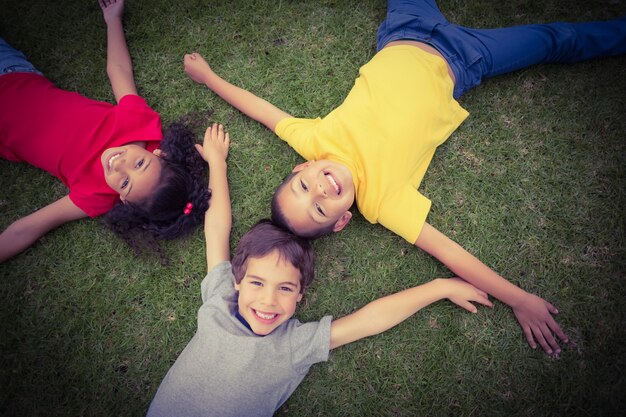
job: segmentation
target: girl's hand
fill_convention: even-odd
[[[513,311],[525,334],[527,341],[531,348],[535,349],[538,343],[548,355],[558,356],[561,350],[554,334],[564,343],[568,343],[569,340],[567,336],[561,329],[552,316],[552,314],[558,314],[558,310],[554,306],[543,299],[527,292],[526,296],[520,303],[513,307]]]
[[[230,143],[229,133],[224,132],[224,125],[214,123],[213,125],[208,127],[205,133],[203,145],[196,144],[195,147],[205,161],[210,164],[214,161],[225,161],[227,157]]]
[[[449,286],[447,298],[454,303],[463,308],[473,313],[477,312],[477,307],[471,303],[474,301],[489,307],[493,307],[492,301],[489,301],[487,293],[486,293],[460,278],[456,277],[443,280],[445,285]]]
[[[122,19],[124,10],[124,0],[98,0],[103,14],[104,19],[107,24],[113,20]]]
[[[191,54],[185,54],[184,59],[184,69],[188,76],[194,81],[201,84],[205,84],[205,80],[206,76],[212,72],[211,68],[203,57],[198,53],[195,52]]]

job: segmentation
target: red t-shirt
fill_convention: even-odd
[[[134,95],[125,95],[117,105],[90,99],[76,93],[59,89],[43,76],[30,73],[14,73],[0,76],[0,157],[14,161],[23,161],[43,169],[58,177],[69,189],[69,198],[91,218],[103,214],[112,208],[120,196],[106,184],[100,159],[102,152],[108,148],[120,146],[136,141],[147,141],[146,148],[151,151],[157,148],[162,137],[160,117],[141,97]]]

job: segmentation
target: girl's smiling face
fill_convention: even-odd
[[[155,153],[151,153],[141,146],[132,144],[124,146],[106,149],[102,154],[101,161],[103,168],[105,181],[111,188],[120,194],[120,198],[124,201],[135,202],[140,202],[151,194],[158,183],[161,173],[162,167],[160,159]]]

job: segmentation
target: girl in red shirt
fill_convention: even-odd
[[[117,105],[95,101],[75,93],[59,89],[48,80],[19,52],[0,39],[0,157],[14,161],[24,161],[47,171],[59,178],[69,189],[68,195],[31,214],[12,223],[0,236],[0,262],[20,253],[49,231],[64,223],[81,218],[105,215],[105,223],[138,253],[144,244],[160,252],[155,237],[170,239],[186,233],[202,221],[210,196],[206,187],[204,170],[206,165],[194,147],[194,134],[180,124],[172,124],[163,137],[160,118],[137,93],[132,66],[122,27],[124,0],[99,0],[107,27],[107,70]]]

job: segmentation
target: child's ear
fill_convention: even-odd
[[[158,157],[163,157],[165,155],[161,149],[158,148],[153,150],[153,154]]]
[[[352,217],[352,213],[349,211],[345,211],[337,221],[334,226],[333,228],[333,232],[338,232],[344,229],[344,228],[349,222]]]
[[[297,298],[297,302],[300,302],[303,296],[303,293],[299,293]]]
[[[311,160],[297,165],[292,169],[292,173],[296,173],[306,168],[314,162],[316,162],[313,160]]]
[[[240,283],[238,283],[234,282],[234,287],[236,291],[239,291],[240,289]]]
[[[123,204],[127,204],[127,201],[125,197],[120,194],[120,196],[119,196],[121,201]]]

